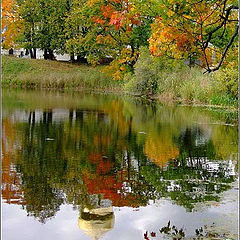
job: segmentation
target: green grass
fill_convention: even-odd
[[[213,95],[210,100],[210,104],[215,105],[228,106],[232,106],[237,107],[238,105],[238,99],[237,99],[234,97],[230,95]]]
[[[83,89],[102,90],[115,91],[121,88],[121,83],[114,81],[113,82],[109,76],[102,72],[104,66],[97,66],[81,65],[73,64],[65,62],[60,62],[47,60],[43,60],[25,59],[7,56],[2,56],[2,86],[8,86],[22,88],[39,88],[62,89]]]

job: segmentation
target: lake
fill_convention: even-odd
[[[165,106],[156,102],[133,97],[79,92],[26,91],[9,90],[3,89],[2,132],[2,240],[70,239],[75,240],[101,239],[110,240],[172,239],[177,235],[190,239],[201,236],[205,239],[238,239],[238,138],[237,113],[217,108],[182,106]]]

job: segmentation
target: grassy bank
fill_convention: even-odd
[[[34,88],[38,89],[42,88],[57,89],[95,89],[113,91],[117,91],[121,86],[121,84],[110,80],[112,79],[102,72],[103,66],[97,66],[95,67],[87,65],[82,64],[82,65],[73,64],[66,62],[61,62],[46,60],[25,59],[7,56],[2,56],[2,86],[24,88]]]
[[[125,89],[130,92],[137,92],[138,94],[151,95],[157,98],[161,101],[168,102],[175,101],[186,104],[205,105],[212,105],[237,107],[238,103],[238,70],[237,66],[226,66],[217,71],[210,74],[203,74],[203,69],[196,66],[191,68],[182,61],[161,57],[155,57],[151,56],[150,51],[146,48],[140,48],[140,56],[134,66],[134,73],[129,73],[125,78]]]
[[[201,69],[197,68],[190,68],[185,65],[169,63],[168,67],[164,62],[152,62],[148,55],[142,56],[136,64],[134,74],[130,74],[126,75],[125,79],[121,81],[115,81],[102,71],[105,66],[98,66],[80,65],[63,62],[41,60],[25,59],[7,56],[2,56],[2,86],[10,87],[39,89],[43,88],[52,89],[67,89],[76,90],[85,89],[97,91],[98,90],[108,92],[127,93],[133,95],[146,96],[160,100],[162,102],[202,105],[238,107],[238,99],[231,94],[227,93],[226,82],[230,82],[237,77],[235,71],[228,73],[220,72],[210,75],[203,74]],[[152,95],[147,93],[152,91]]]

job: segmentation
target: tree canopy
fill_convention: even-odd
[[[238,20],[238,4],[236,0],[153,0],[149,1],[125,0],[4,0],[2,4],[3,42],[3,47],[7,49],[15,47],[22,46],[30,51],[32,58],[36,58],[36,48],[44,50],[44,59],[54,59],[54,52],[61,53],[69,53],[73,62],[76,56],[79,61],[87,61],[93,64],[111,62],[109,69],[115,79],[121,79],[123,74],[132,70],[139,56],[139,47],[148,46],[153,56],[164,56],[168,58],[181,59],[189,61],[189,65],[198,64],[208,72],[217,71],[226,61],[229,52],[236,48],[239,27]]]

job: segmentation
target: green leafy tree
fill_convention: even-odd
[[[23,20],[24,32],[23,40],[25,48],[30,50],[31,56],[32,58],[36,58],[36,48],[40,48],[44,50],[44,59],[54,59],[54,50],[62,53],[65,52],[65,41],[64,28],[65,20],[69,6],[69,0],[59,0],[55,1],[51,0],[36,0],[32,1],[28,0],[23,0],[25,1],[20,1],[20,14]]]

